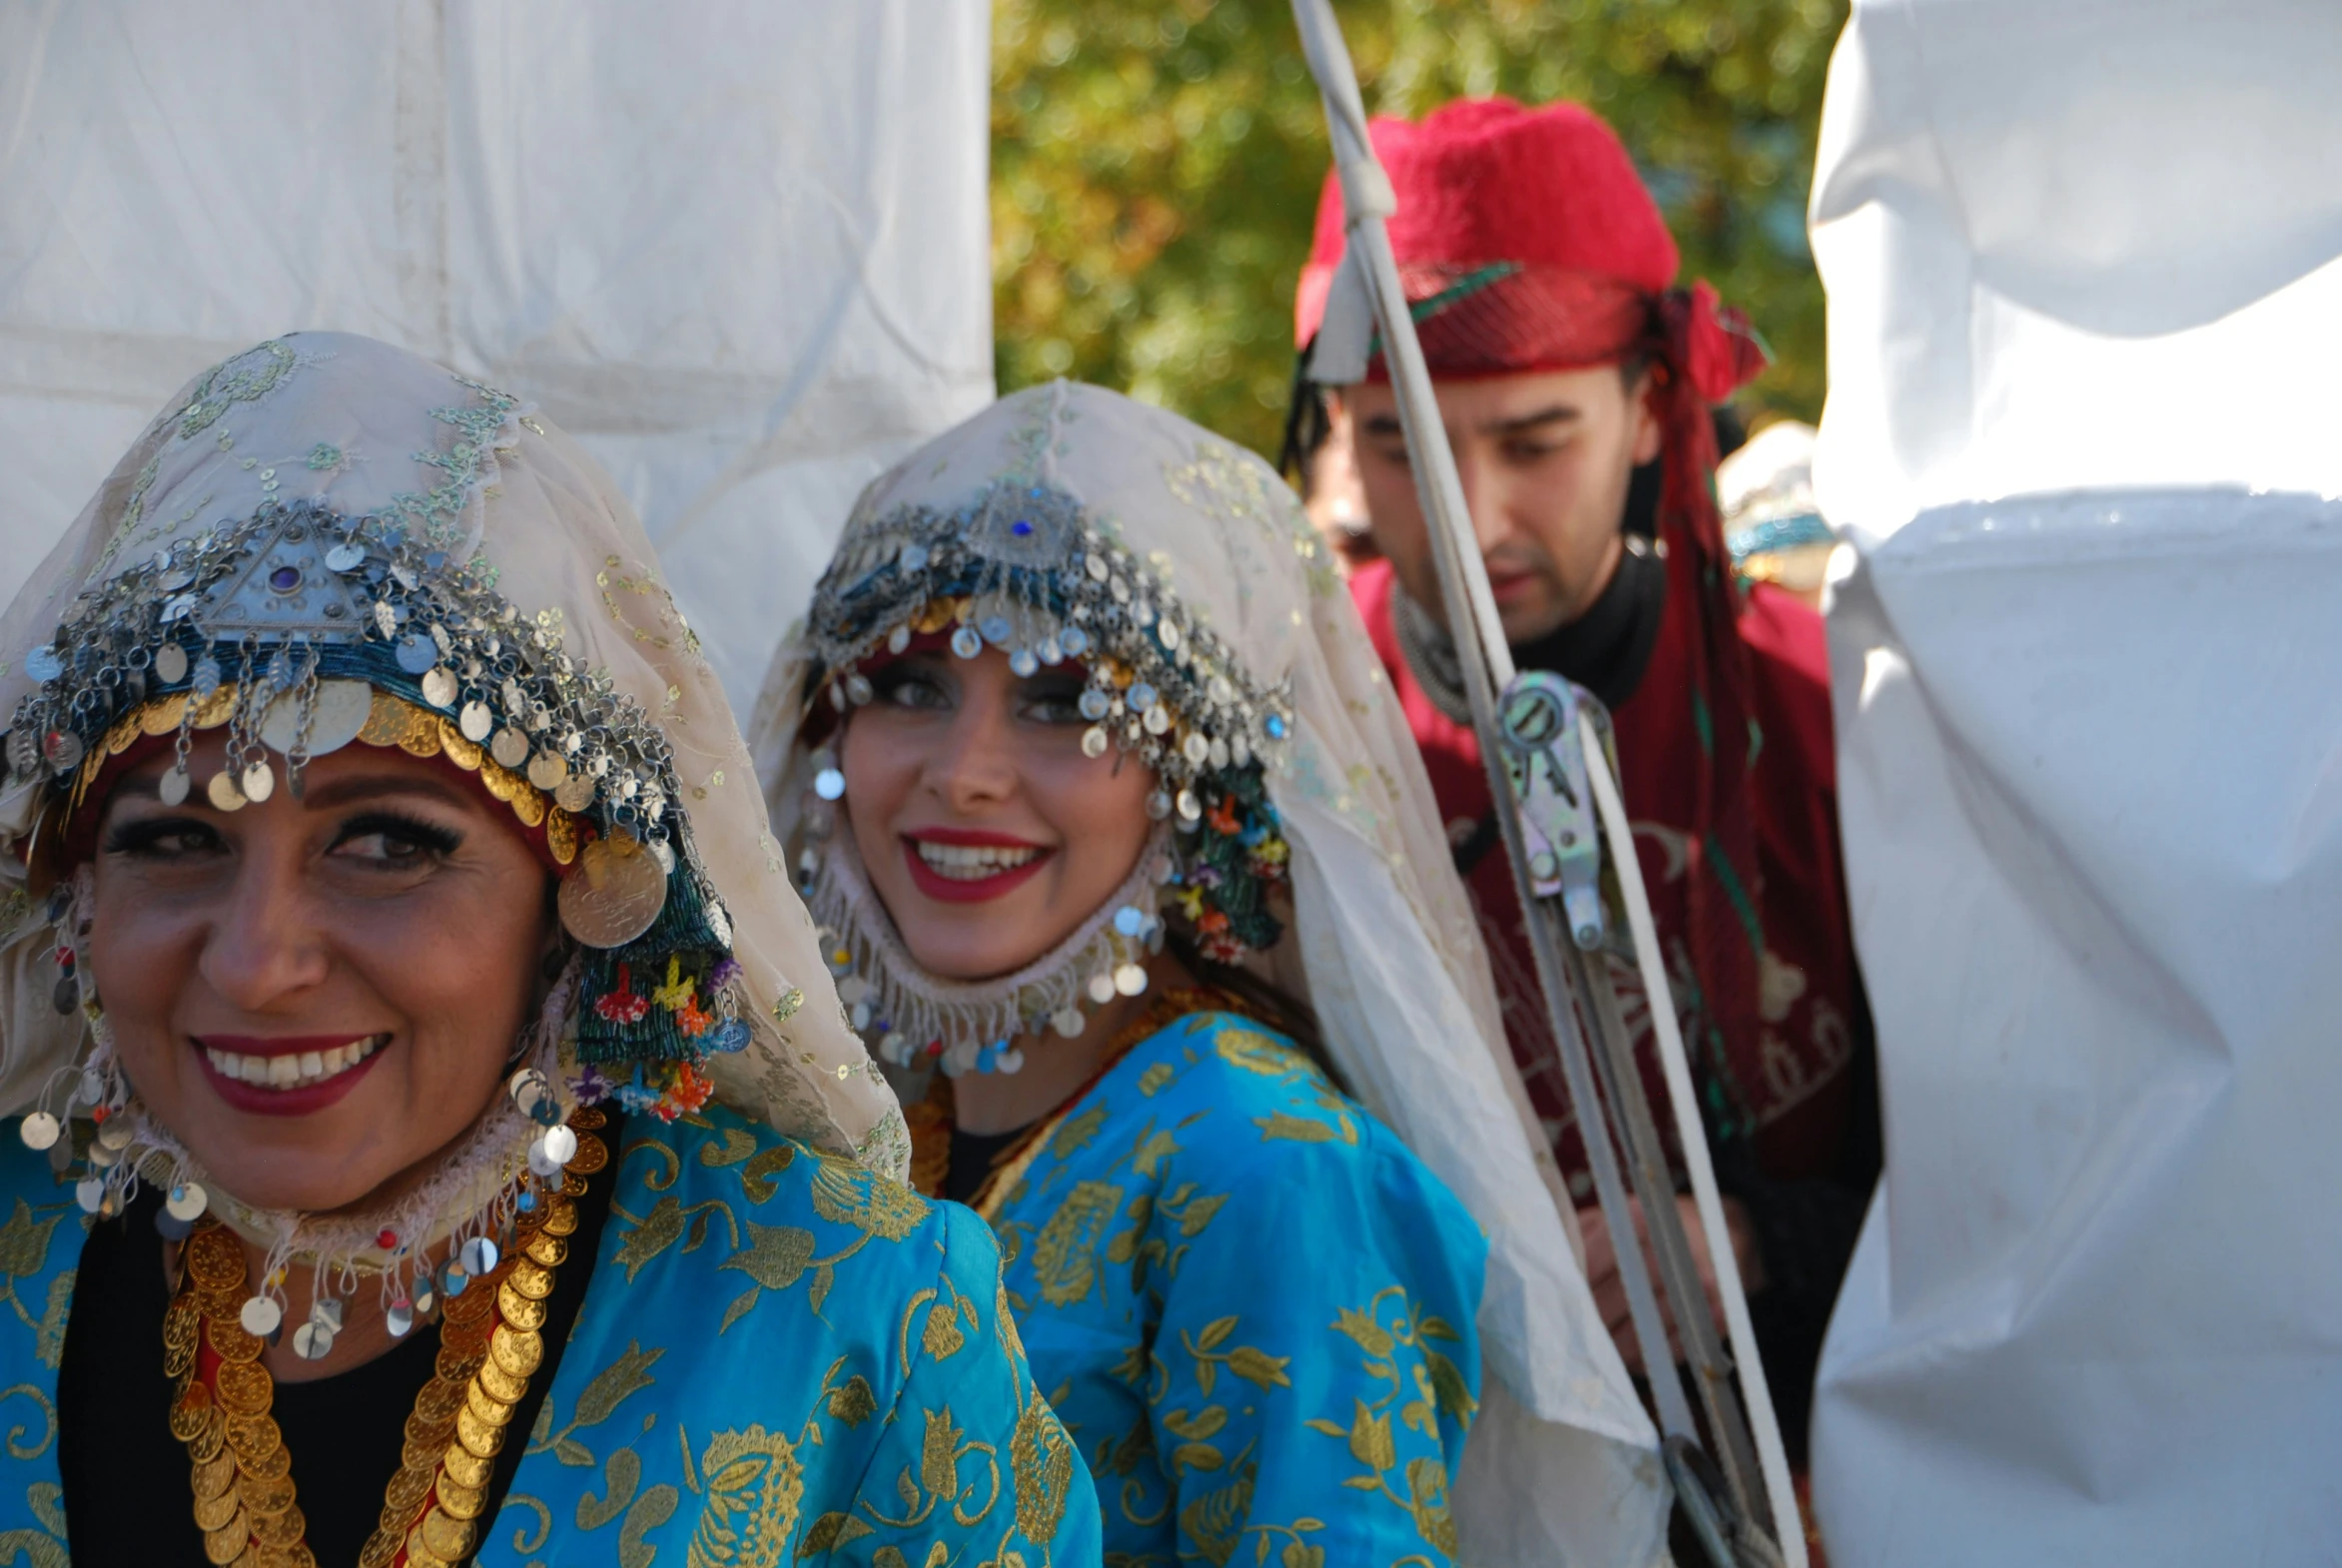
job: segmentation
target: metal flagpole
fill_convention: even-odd
[[[1545,671],[1517,672],[1499,620],[1384,222],[1396,209],[1395,193],[1372,151],[1354,69],[1327,0],[1291,0],[1303,47],[1324,102],[1348,230],[1343,269],[1357,269],[1388,366],[1474,723],[1570,1095],[1644,1358],[1678,1495],[1719,1568],[1808,1568],[1801,1519],[1728,1231],[1628,821],[1596,721],[1567,682]],[[1603,880],[1605,838],[1612,891],[1622,908],[1650,1007],[1667,1094],[1724,1310],[1731,1354],[1717,1339],[1661,1143],[1602,952],[1609,920]],[[1652,1275],[1644,1260],[1628,1198],[1632,1183],[1729,1496],[1711,1494],[1700,1462],[1707,1446],[1673,1367]],[[1628,1156],[1622,1173],[1612,1122]]]

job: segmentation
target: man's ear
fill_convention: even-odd
[[[1635,425],[1632,432],[1631,459],[1636,467],[1649,463],[1660,455],[1663,442],[1663,427],[1656,405],[1658,379],[1649,368],[1642,371],[1630,395],[1631,415]]]

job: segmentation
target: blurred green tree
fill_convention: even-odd
[[[1328,156],[1321,113],[1285,0],[995,0],[992,202],[998,374],[1003,392],[1061,375],[1097,382],[1163,404],[1273,456],[1292,375],[1291,302]],[[1822,293],[1805,240],[1804,214],[1829,51],[1846,17],[1846,0],[1335,0],[1372,111],[1417,117],[1453,97],[1507,93],[1528,102],[1581,99],[1610,120],[1638,161],[1680,244],[1687,276],[1705,276],[1750,315],[1777,355],[1775,366],[1744,395],[1746,408],[1815,417],[1824,389]]]

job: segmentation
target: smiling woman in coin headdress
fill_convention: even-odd
[[[1006,1287],[1037,1376],[1098,1476],[1110,1561],[1650,1563],[1664,1504],[1631,1390],[1569,1249],[1542,1135],[1531,1139],[1484,964],[1422,772],[1353,609],[1291,494],[1261,460],[1171,414],[1098,389],[1062,384],[1016,392],[908,457],[867,489],[759,704],[755,749],[779,826],[801,842],[804,883],[850,1018],[911,1091],[920,1189],[973,1202],[1012,1251]]]
[[[909,1145],[894,1099],[851,1036],[772,844],[734,722],[623,501],[580,449],[508,396],[367,339],[307,334],[264,345],[207,373],[148,429],[0,623],[0,712],[7,715],[0,846],[9,849],[0,1092],[22,1116],[0,1155],[3,1369],[18,1435],[0,1461],[0,1548],[53,1562],[145,1563],[647,1561],[662,1546],[677,1562],[1095,1561],[1096,1517],[1083,1464],[1029,1378],[985,1227],[897,1182]]]

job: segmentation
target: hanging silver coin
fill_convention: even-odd
[[[415,1321],[415,1309],[411,1302],[401,1299],[392,1302],[386,1312],[386,1327],[392,1338],[403,1338],[412,1328]]]
[[[475,1236],[463,1243],[459,1255],[463,1266],[468,1273],[475,1277],[483,1276],[496,1267],[500,1257],[499,1249],[493,1240],[485,1236]]]
[[[190,792],[192,780],[184,766],[175,765],[162,776],[158,786],[158,795],[161,803],[167,807],[176,807],[184,803]]]
[[[212,778],[207,787],[207,797],[215,809],[225,812],[233,812],[242,808],[246,803],[246,797],[231,772],[224,770]]]
[[[312,757],[330,754],[351,744],[368,723],[373,709],[373,688],[365,681],[327,680],[315,687],[306,740],[306,752]],[[302,742],[301,725],[303,701],[300,689],[276,697],[264,717],[260,735],[266,746],[289,756],[297,743]]]
[[[592,806],[597,790],[590,774],[574,772],[554,790],[555,801],[563,810],[573,813],[583,812]]]
[[[496,731],[490,746],[491,755],[498,764],[508,769],[517,769],[527,761],[531,748],[525,735],[517,729],[507,727]]]
[[[63,672],[63,663],[53,646],[43,645],[32,650],[25,656],[25,672],[34,679],[43,683],[56,678]]]
[[[541,1137],[539,1142],[547,1158],[557,1167],[565,1167],[576,1155],[578,1144],[576,1133],[566,1126],[557,1126],[547,1130]]]
[[[487,706],[475,698],[464,705],[459,716],[459,727],[465,738],[476,744],[485,742],[493,727],[493,717]]]
[[[1050,1023],[1053,1030],[1061,1037],[1069,1039],[1078,1038],[1084,1031],[1086,1024],[1086,1016],[1079,1007],[1069,1006],[1056,1011],[1051,1017]]]
[[[165,644],[155,653],[153,666],[156,677],[166,685],[177,684],[185,678],[189,669],[189,659],[183,647],[175,642]]]
[[[1148,978],[1146,970],[1137,964],[1126,964],[1117,968],[1113,978],[1114,989],[1123,996],[1135,997],[1147,990]]]
[[[75,1190],[77,1203],[84,1212],[97,1214],[105,1200],[105,1183],[100,1177],[90,1176],[77,1181]]]
[[[275,788],[275,776],[270,764],[265,759],[253,762],[244,771],[240,781],[243,794],[254,803],[264,802],[272,796]]]
[[[1025,1063],[1025,1058],[1022,1050],[1012,1048],[1001,1052],[995,1057],[995,1069],[999,1074],[1014,1075],[1020,1072]]]
[[[85,754],[85,748],[81,740],[72,731],[60,729],[50,731],[43,739],[42,754],[51,766],[61,771],[69,770],[79,765]]]
[[[167,1197],[165,1207],[172,1217],[184,1221],[190,1221],[202,1215],[208,1206],[208,1193],[200,1183],[186,1182],[173,1187]]]
[[[421,680],[421,691],[425,701],[435,707],[444,709],[452,704],[457,693],[457,684],[453,675],[444,666],[434,666],[425,672]]]
[[[293,1334],[293,1347],[297,1355],[307,1360],[321,1360],[330,1353],[335,1339],[335,1332],[319,1323],[313,1321],[302,1324]]]
[[[97,1144],[109,1152],[118,1152],[128,1147],[135,1140],[136,1132],[126,1117],[115,1116],[100,1125],[96,1137]]]
[[[37,1152],[46,1151],[56,1145],[61,1135],[61,1127],[57,1117],[45,1112],[35,1112],[25,1117],[20,1126],[20,1138],[26,1147]]]
[[[431,668],[436,661],[438,652],[435,642],[426,634],[415,632],[407,635],[397,643],[394,657],[401,670],[408,674],[419,675]]]
[[[667,896],[667,876],[656,857],[635,839],[619,830],[584,847],[573,870],[561,883],[557,902],[564,929],[585,946],[606,949],[621,947],[643,934],[657,919]]]
[[[1103,756],[1111,743],[1106,730],[1102,726],[1094,725],[1084,732],[1081,745],[1085,756],[1093,759]]]
[[[362,567],[366,558],[366,552],[362,546],[352,542],[346,542],[332,547],[327,553],[325,559],[328,567],[337,572],[347,573]]]
[[[529,759],[527,766],[527,777],[532,785],[541,791],[552,792],[568,779],[569,771],[566,760],[556,752],[545,751]]]

